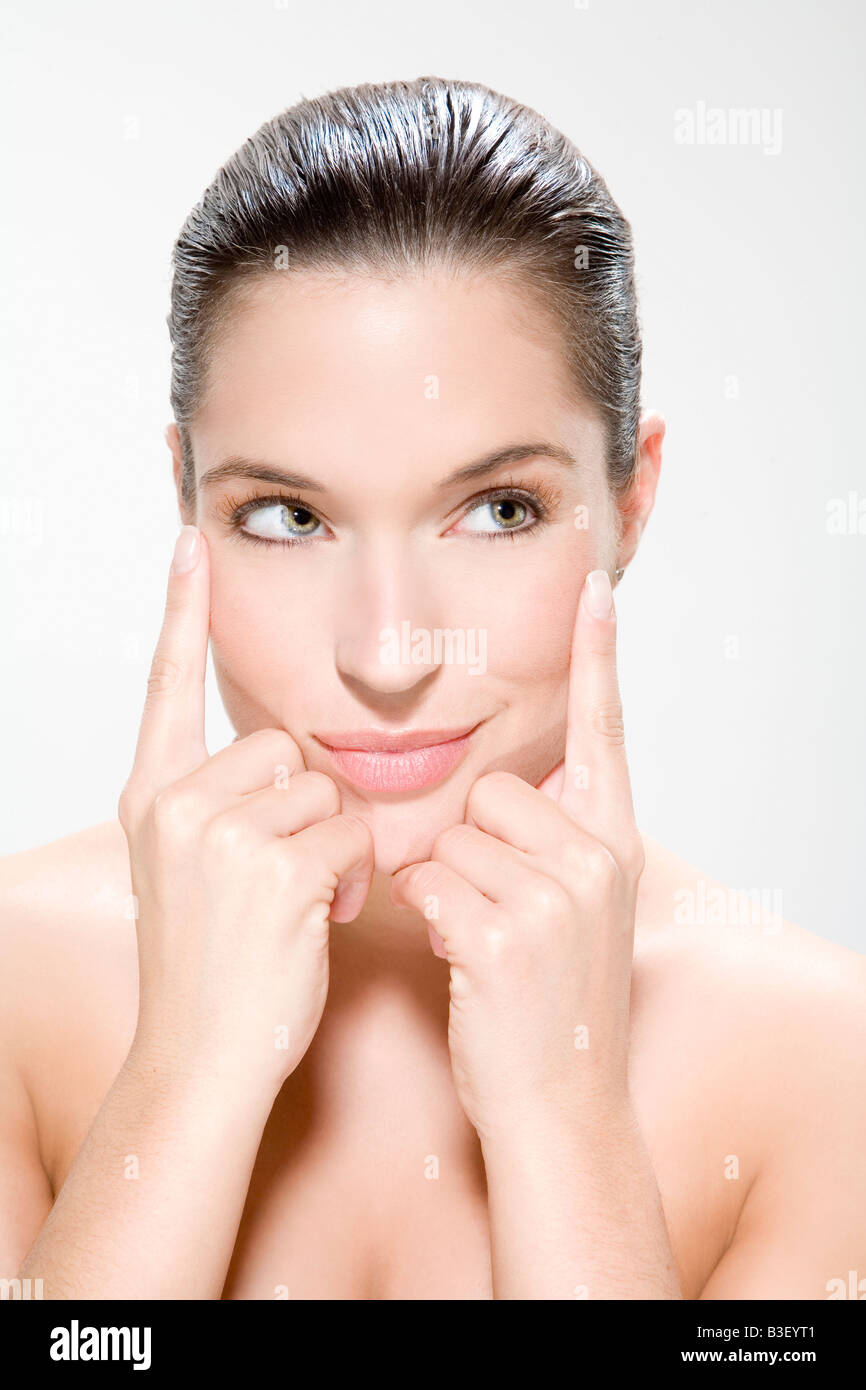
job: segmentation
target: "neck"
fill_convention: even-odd
[[[361,912],[351,923],[331,923],[331,940],[339,948],[350,942],[354,953],[361,951],[372,957],[392,959],[396,966],[427,960],[428,955],[434,966],[442,968],[443,962],[434,956],[429,943],[426,921],[421,913],[413,909],[397,907],[390,902],[389,893],[391,875],[375,870],[368,894]]]
[[[331,923],[332,964],[339,970],[343,961],[354,970],[361,968],[382,978],[398,979],[408,973],[416,980],[426,977],[434,993],[448,989],[449,973],[447,962],[433,955],[429,942],[426,920],[418,910],[394,907],[389,900],[390,874],[375,871],[366,901],[360,913],[351,923]],[[669,854],[656,842],[644,834],[646,865],[639,885],[636,908],[636,938],[660,916],[662,891],[668,889],[664,902],[664,914],[670,913]]]

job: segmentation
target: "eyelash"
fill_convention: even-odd
[[[532,524],[515,528],[476,533],[476,538],[492,541],[507,538],[512,541],[523,535],[540,531],[549,522],[551,514],[560,500],[558,490],[539,480],[529,487],[501,486],[469,499],[464,515],[468,515],[480,507],[505,500],[516,500],[530,507],[536,516]],[[257,510],[276,505],[300,509],[321,520],[299,497],[287,494],[260,495],[252,494],[243,497],[226,497],[216,508],[218,516],[241,540],[268,547],[294,547],[316,537],[274,539],[257,536],[242,529],[244,518]]]

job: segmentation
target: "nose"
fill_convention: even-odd
[[[374,548],[357,557],[347,573],[336,638],[335,663],[344,680],[379,695],[406,695],[431,679],[441,663],[440,645],[434,642],[435,585],[429,573],[425,573],[419,558],[412,556],[405,534],[390,541],[379,538]]]

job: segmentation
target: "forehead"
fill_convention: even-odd
[[[561,329],[538,297],[495,274],[455,275],[440,269],[389,279],[371,274],[315,271],[276,272],[233,291],[210,358],[204,399],[192,428],[199,473],[225,453],[242,453],[275,459],[301,451],[323,468],[348,458],[353,466],[411,460],[415,477],[429,466],[435,473],[497,445],[529,437],[555,438],[587,458],[601,458],[604,446],[598,413],[579,399],[566,362]]]

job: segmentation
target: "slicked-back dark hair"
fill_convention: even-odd
[[[432,263],[498,272],[513,277],[516,288],[539,291],[561,329],[567,364],[577,391],[599,409],[606,428],[608,482],[616,495],[625,491],[634,474],[640,404],[641,347],[634,280],[631,230],[602,179],[571,141],[537,112],[479,83],[430,77],[343,88],[299,102],[268,121],[226,161],[185,222],[174,246],[169,329],[172,345],[171,401],[182,445],[184,501],[192,505],[195,472],[188,428],[204,398],[211,351],[236,295],[246,282],[293,269],[360,270],[394,276]]]

